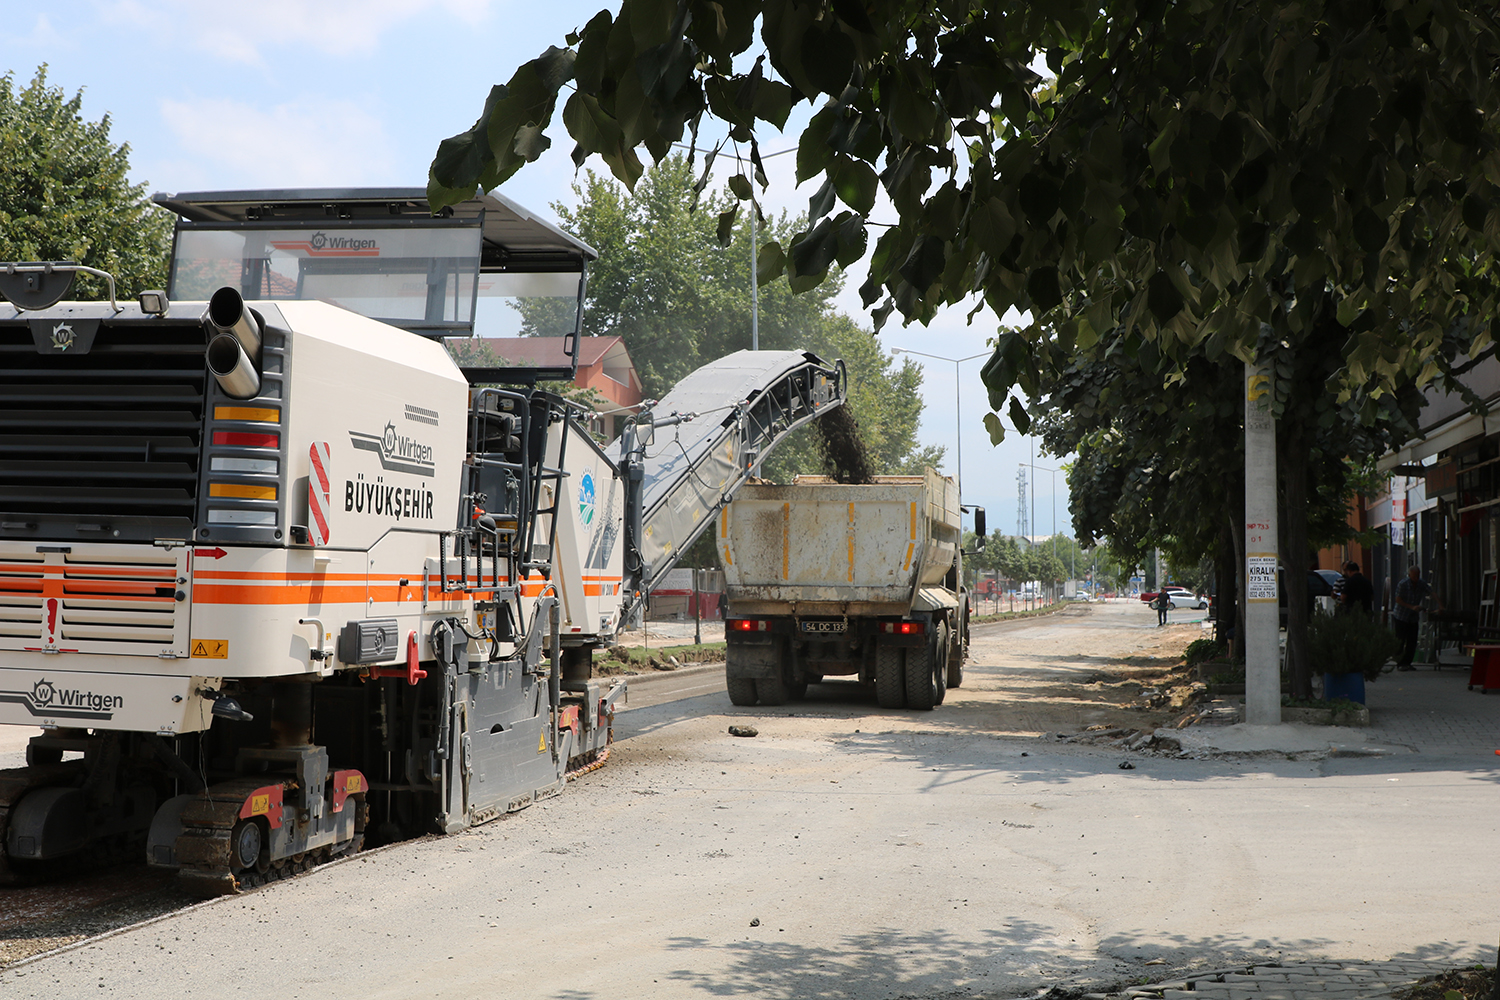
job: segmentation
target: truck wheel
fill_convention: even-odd
[[[949,629],[945,621],[938,625],[934,650],[936,657],[933,673],[937,695],[935,704],[941,705],[945,698],[947,687],[947,676],[951,653],[950,636]]]
[[[965,658],[965,643],[962,635],[957,629],[950,634],[946,663],[946,688],[955,689],[961,687],[963,680],[963,666]]]
[[[905,650],[901,647],[878,645],[876,649],[876,692],[878,705],[883,708],[904,708],[906,703],[906,686],[905,671],[903,662]]]
[[[941,700],[936,679],[937,667],[933,643],[929,641],[921,647],[913,647],[908,652],[906,668],[906,701],[909,708],[925,711],[933,709]]]
[[[784,705],[789,699],[788,685],[782,676],[762,677],[754,680],[755,689],[761,704],[769,706],[775,706]]]
[[[726,685],[731,703],[737,706],[754,706],[757,701],[756,685],[754,679],[748,678],[726,678]]]

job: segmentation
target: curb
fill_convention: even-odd
[[[715,662],[697,663],[670,670],[660,671],[655,670],[648,673],[605,675],[597,679],[603,680],[624,679],[631,688],[643,684],[649,686],[654,682],[673,677],[690,676],[724,670],[726,664],[722,661]]]

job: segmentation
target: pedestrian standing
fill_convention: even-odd
[[[1360,611],[1367,617],[1371,616],[1373,600],[1373,587],[1367,577],[1363,577],[1359,563],[1351,560],[1343,566],[1344,581],[1342,589],[1340,610],[1345,613]]]
[[[1409,567],[1407,575],[1396,587],[1392,614],[1395,630],[1402,643],[1402,650],[1397,663],[1397,670],[1407,671],[1414,670],[1413,663],[1418,637],[1420,614],[1423,599],[1431,594],[1431,587],[1421,579],[1420,568],[1414,564]]]
[[[1153,602],[1153,606],[1158,610],[1158,627],[1164,626],[1167,622],[1167,612],[1171,602],[1164,586],[1159,591],[1156,598]]]

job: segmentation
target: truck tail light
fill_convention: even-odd
[[[279,434],[273,433],[260,433],[233,431],[214,431],[212,437],[213,445],[273,448],[279,448]]]
[[[925,633],[925,622],[904,622],[886,622],[881,624],[882,631],[888,634],[913,635],[920,635]]]
[[[770,621],[762,619],[732,619],[729,624],[732,631],[744,632],[761,631],[768,631],[770,627]]]

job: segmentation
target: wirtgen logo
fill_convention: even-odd
[[[380,256],[379,242],[375,239],[333,235],[318,231],[305,240],[291,241],[270,241],[273,248],[287,252],[300,252],[312,257],[367,256]]]
[[[106,721],[111,719],[114,711],[123,708],[123,696],[99,693],[89,690],[57,686],[45,678],[40,678],[29,692],[0,691],[0,703],[22,704],[34,718],[61,718]]]
[[[398,433],[393,422],[388,422],[382,434],[378,436],[350,430],[351,442],[356,449],[373,452],[380,457],[382,467],[387,471],[402,472],[429,477],[434,476],[435,468],[433,448],[405,435]]]

